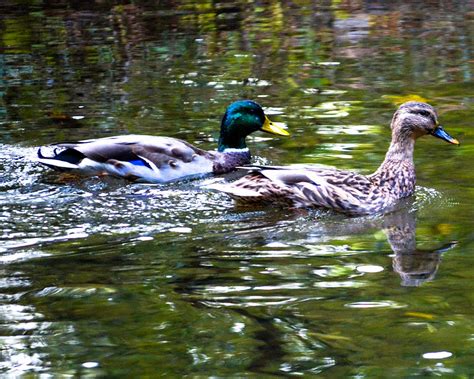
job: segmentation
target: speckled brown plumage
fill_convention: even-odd
[[[454,144],[460,143],[448,135],[438,123],[436,110],[426,103],[409,102],[400,106],[394,115],[391,123],[392,133],[392,140],[384,161],[372,175],[364,175],[350,171],[306,166],[302,168],[288,167],[254,167],[249,174],[229,185],[215,185],[214,188],[227,193],[238,201],[246,203],[275,203],[290,204],[295,207],[303,207],[312,206],[326,208],[353,215],[368,214],[386,210],[395,205],[398,200],[413,195],[415,188],[416,178],[413,157],[415,140],[421,136],[429,134]]]

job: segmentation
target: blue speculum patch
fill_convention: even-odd
[[[140,159],[136,160],[128,161],[132,164],[138,166],[142,166],[149,167],[149,165],[147,163]]]

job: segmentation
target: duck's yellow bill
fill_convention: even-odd
[[[261,130],[272,134],[284,136],[288,136],[291,134],[286,130],[286,126],[284,123],[274,122],[270,121],[268,117],[266,115],[265,117],[265,121],[263,125]]]

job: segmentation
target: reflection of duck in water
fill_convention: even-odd
[[[415,139],[425,135],[432,135],[453,144],[460,143],[444,131],[438,123],[437,114],[434,108],[426,103],[416,102],[407,102],[399,107],[393,117],[391,125],[392,133],[392,140],[384,161],[376,171],[370,175],[362,175],[356,172],[307,166],[302,168],[288,167],[261,167],[253,169],[249,174],[229,185],[216,184],[211,187],[226,193],[238,201],[244,203],[281,203],[296,207],[306,207],[310,206],[329,209],[344,213],[357,215],[374,213],[390,209],[400,200],[414,194],[416,178],[413,158]]]
[[[403,210],[385,215],[383,222],[383,229],[387,237],[387,239],[395,255],[393,259],[393,268],[401,277],[403,286],[418,286],[427,281],[433,280],[441,261],[441,254],[446,251],[455,246],[454,242],[449,243],[437,249],[433,250],[417,249],[416,244],[416,221],[415,212],[408,209]]]
[[[323,217],[318,211],[317,220],[298,223],[298,237],[294,237],[297,245],[310,246],[324,244],[328,241],[337,240],[350,241],[358,235],[366,235],[366,242],[372,241],[372,236],[378,231],[383,231],[394,254],[392,263],[394,271],[400,275],[402,286],[419,286],[425,282],[433,280],[441,262],[442,254],[457,245],[453,241],[445,243],[435,249],[421,249],[416,247],[416,221],[417,209],[423,208],[424,199],[410,197],[398,203],[396,208],[392,212],[381,215],[352,218],[342,217],[336,214],[323,213]],[[293,222],[297,224],[297,218],[302,217],[306,220],[313,211],[305,209],[300,209],[293,213]],[[271,234],[271,240],[282,240],[279,234]],[[280,228],[271,228],[279,233],[285,234],[289,232]],[[256,238],[262,238],[261,233],[256,234]],[[290,233],[296,233],[292,225]],[[379,251],[375,247],[373,251]],[[332,246],[331,241],[328,246]]]

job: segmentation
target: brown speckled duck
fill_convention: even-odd
[[[232,103],[227,109],[221,123],[220,137],[218,143],[218,151],[206,151],[198,148],[184,141],[169,137],[142,135],[125,135],[68,143],[60,143],[51,146],[50,156],[45,156],[40,147],[37,161],[55,170],[88,176],[103,175],[109,175],[137,182],[163,183],[186,178],[203,176],[209,174],[220,174],[230,172],[238,166],[248,164],[251,156],[245,140],[248,135],[258,130],[285,136],[290,135],[281,124],[270,121],[259,104],[250,100],[243,100]]]
[[[335,169],[306,166],[302,168],[288,167],[255,167],[250,173],[231,184],[215,184],[210,187],[228,194],[240,203],[281,203],[296,207],[319,207],[353,215],[371,214],[390,209],[401,199],[414,194],[416,178],[413,157],[414,147],[416,139],[425,135],[431,135],[453,144],[459,145],[458,141],[452,137],[439,125],[437,113],[432,106],[421,102],[408,102],[401,105],[394,115],[391,123],[392,140],[384,161],[376,171],[368,176],[354,172]]]

